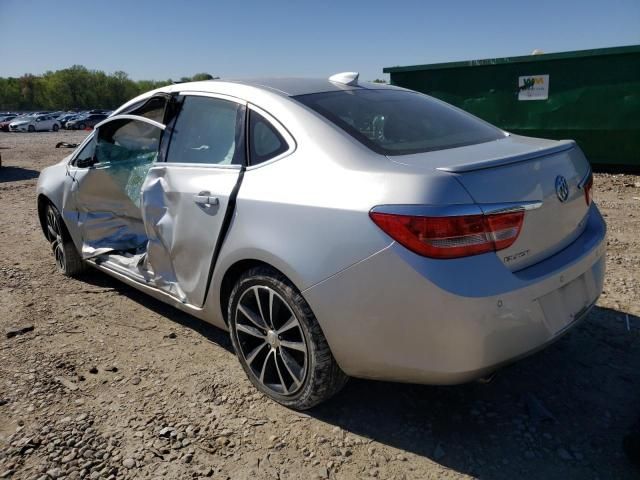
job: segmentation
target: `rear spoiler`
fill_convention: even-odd
[[[569,150],[576,146],[575,140],[559,140],[556,145],[547,148],[543,148],[517,155],[496,158],[480,161],[470,162],[465,164],[450,166],[438,167],[437,170],[453,173],[462,173],[508,165],[530,160],[537,158],[554,154]]]

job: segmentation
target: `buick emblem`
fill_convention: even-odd
[[[555,180],[555,187],[557,196],[560,202],[564,202],[568,199],[569,193],[569,189],[567,181],[564,176],[558,175]]]

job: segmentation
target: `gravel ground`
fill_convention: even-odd
[[[375,477],[389,479],[438,478],[638,478],[621,451],[621,438],[640,413],[640,286],[640,176],[596,174],[594,195],[610,226],[605,292],[589,319],[549,348],[507,369],[487,385],[475,384],[444,388],[352,380],[338,397],[306,414],[294,413],[264,398],[251,387],[234,356],[227,334],[138,292],[94,270],[80,280],[68,279],[55,272],[54,261],[37,222],[34,192],[39,171],[70,152],[53,148],[57,141],[80,141],[85,132],[0,134],[0,151],[4,164],[0,174],[0,478],[30,479],[67,478],[320,478],[343,479]]]

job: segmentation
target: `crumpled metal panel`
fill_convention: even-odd
[[[145,265],[150,276],[150,282],[156,287],[167,292],[185,302],[187,297],[180,287],[178,281],[171,258],[171,252],[177,240],[175,228],[175,207],[176,199],[172,199],[166,178],[162,175],[166,170],[160,169],[152,172],[160,172],[162,176],[149,175],[142,189],[142,216],[146,226],[147,248],[147,255],[145,259]]]
[[[153,271],[152,281],[156,287],[167,291],[183,301],[192,305],[202,305],[205,297],[214,252],[223,224],[230,197],[239,179],[241,168],[212,168],[208,165],[168,165],[156,164],[148,173],[142,192],[142,213],[148,238],[147,263]],[[210,196],[214,201],[210,204],[197,203],[194,197],[202,193]]]
[[[141,189],[147,174],[157,156],[157,151],[135,150],[107,143],[97,144],[101,160],[94,168],[77,172],[76,177],[77,184],[75,201],[78,213],[78,225],[81,233],[83,258],[87,259],[113,251],[125,251],[145,249],[147,239],[140,211]]]
[[[110,166],[104,166],[77,173],[78,186],[75,196],[78,214],[78,224],[82,239],[82,256],[86,259],[112,251],[137,249],[146,243],[146,235],[139,208],[125,192]]]

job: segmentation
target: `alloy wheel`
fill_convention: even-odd
[[[242,356],[254,377],[267,389],[279,395],[288,396],[294,395],[304,384],[307,375],[308,357],[308,347],[300,322],[287,303],[273,288],[261,285],[254,285],[246,290],[239,299],[235,313],[235,334]]]
[[[47,229],[52,248],[57,266],[64,272],[65,270],[65,264],[63,239],[59,219],[57,213],[53,208],[49,207],[47,211]]]

